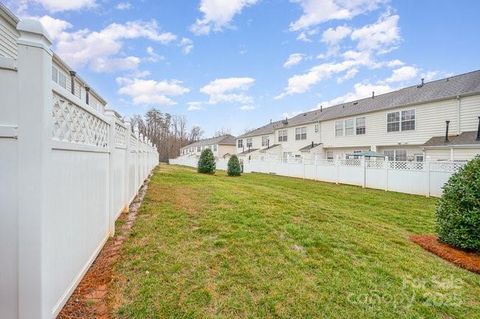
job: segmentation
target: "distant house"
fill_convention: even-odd
[[[325,159],[344,158],[351,154],[368,151],[382,154],[391,160],[406,161],[443,160],[468,160],[480,153],[480,135],[478,131],[480,127],[480,70],[429,82],[422,81],[419,84],[381,95],[374,94],[370,97],[325,108],[321,108],[281,121],[273,122],[237,137],[237,153],[258,156],[268,153],[289,157],[309,158],[315,156]]]
[[[230,155],[235,154],[235,137],[231,135],[227,134],[222,136],[204,139],[197,141],[186,146],[180,149],[180,156],[189,157],[199,157],[202,151],[207,148],[210,148],[216,158],[224,158]]]

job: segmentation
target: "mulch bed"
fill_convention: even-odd
[[[122,226],[113,237],[109,239],[75,290],[56,319],[110,319],[107,302],[107,291],[112,278],[113,265],[119,257],[118,253],[122,245],[131,229],[136,218],[138,209],[140,206],[146,191],[148,178],[129,207],[129,211],[121,214],[117,221],[124,222]]]
[[[422,247],[426,250],[438,256],[443,259],[448,261],[460,267],[468,270],[472,272],[480,274],[480,253],[469,252],[458,249],[444,243],[440,242],[436,236],[432,235],[412,235],[409,239]]]

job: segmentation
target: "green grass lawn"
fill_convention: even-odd
[[[135,225],[121,252],[120,260],[116,267],[110,299],[116,318],[398,318],[480,318],[480,276],[458,268],[423,250],[408,240],[409,233],[434,233],[434,211],[437,199],[356,187],[259,174],[247,174],[240,177],[228,177],[225,172],[218,172],[215,176],[201,175],[189,168],[163,165],[156,169]]]

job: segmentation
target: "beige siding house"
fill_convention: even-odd
[[[218,137],[203,139],[196,142],[190,144],[180,149],[180,157],[191,157],[198,158],[204,149],[210,148],[216,158],[225,158],[233,154],[235,154],[236,150],[235,145],[235,137],[227,134]]]
[[[480,70],[439,80],[420,84],[392,92],[359,100],[345,103],[300,114],[292,118],[270,124],[276,142],[284,158],[290,156],[308,158],[314,155],[321,158],[344,158],[357,152],[370,151],[387,156],[392,160],[406,161],[443,160],[467,160],[480,153],[480,142],[477,136],[480,118]],[[244,139],[247,134],[238,138]]]

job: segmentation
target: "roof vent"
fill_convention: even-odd
[[[372,91],[372,100],[375,96],[375,91]]]
[[[320,112],[324,111],[323,110],[323,105],[320,105]]]
[[[304,113],[303,116],[307,116],[307,113]]]
[[[287,117],[281,122],[285,125],[289,124],[288,123],[288,118]]]
[[[353,101],[353,105],[357,105],[358,103],[358,101],[354,102]]]
[[[424,86],[424,78],[421,79],[421,84],[416,87],[419,88],[420,88]]]

